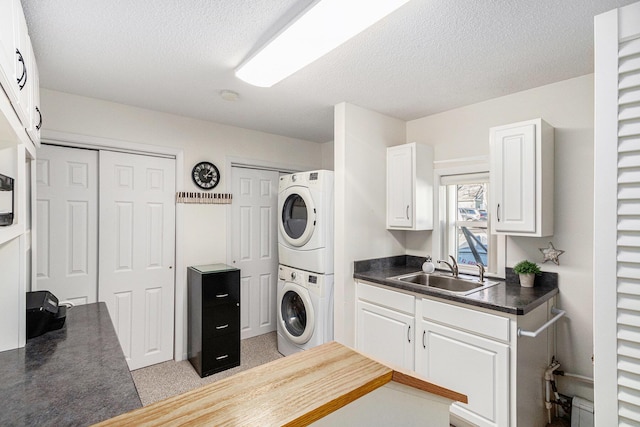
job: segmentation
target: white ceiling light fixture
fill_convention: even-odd
[[[337,47],[405,4],[410,0],[320,0],[315,2],[280,32],[260,50],[237,68],[235,73],[237,77],[250,84],[262,87],[269,87],[289,76]]]
[[[222,90],[218,93],[223,100],[228,101],[234,102],[238,100],[239,96],[240,95],[236,92],[231,90]]]

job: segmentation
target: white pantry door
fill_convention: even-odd
[[[98,152],[94,150],[75,149],[48,145],[43,145],[38,150],[36,166],[37,198],[36,204],[37,220],[37,240],[36,245],[37,257],[35,290],[48,290],[61,300],[67,300],[77,304],[93,303],[97,301],[97,252]]]
[[[131,370],[168,360],[173,357],[174,311],[175,174],[175,161],[171,159],[105,151],[100,152],[100,190],[99,300],[106,302],[123,351]]]
[[[233,201],[231,209],[232,232],[230,236],[231,242],[233,265],[241,270],[241,339],[249,338],[276,330],[276,287],[278,274],[277,227],[277,204],[279,172],[273,171],[233,167],[232,171]]]

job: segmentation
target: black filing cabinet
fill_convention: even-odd
[[[224,264],[212,264],[188,267],[188,358],[200,376],[204,377],[240,365],[240,270]]]

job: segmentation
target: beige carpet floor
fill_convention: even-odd
[[[169,361],[132,371],[131,373],[139,395],[144,406],[188,391],[230,376],[247,369],[255,367],[283,357],[277,350],[277,340],[276,331],[241,341],[241,365],[237,367],[203,378],[198,375],[188,360],[179,362]]]

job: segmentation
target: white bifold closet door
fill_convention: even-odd
[[[36,165],[36,226],[37,231],[36,254],[36,282],[33,290],[48,290],[61,300],[67,300],[77,304],[93,303],[97,301],[97,271],[98,169],[98,151],[44,145],[38,149]]]
[[[174,309],[175,175],[175,161],[171,159],[121,153],[101,151],[100,155],[99,296],[99,300],[106,302],[123,350],[131,370],[168,360],[173,357]]]
[[[270,332],[276,330],[276,288],[278,277],[277,229],[278,213],[277,203],[278,197],[279,172],[275,171],[232,167],[233,202],[231,209],[231,249],[232,265],[241,269],[241,338],[244,339]]]
[[[38,151],[37,170],[37,234],[36,259],[37,279],[34,290],[49,290],[60,299],[82,304],[102,301],[106,303],[130,369],[136,369],[173,358],[175,271],[175,160],[134,154],[43,145]]]
[[[595,20],[595,85],[594,252],[594,342],[595,352],[594,383],[595,426],[640,426],[640,2],[597,16]]]

